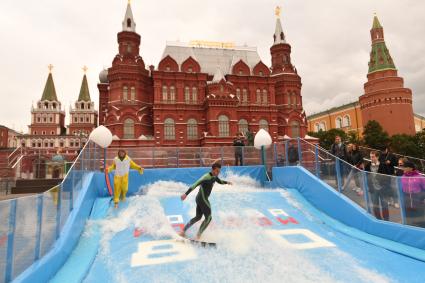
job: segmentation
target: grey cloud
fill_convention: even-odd
[[[381,1],[359,0],[354,1],[326,0],[247,1],[243,0],[228,1],[222,0],[209,1],[189,0],[179,1],[168,0],[164,1],[136,1],[132,4],[138,32],[142,36],[141,52],[146,64],[158,64],[167,40],[189,41],[195,39],[228,41],[257,47],[263,62],[270,66],[269,50],[274,30],[274,5],[282,5],[282,24],[288,41],[292,46],[292,58],[302,78],[303,86],[303,101],[308,114],[355,100],[363,93],[363,84],[366,80],[367,66],[370,48],[370,28],[375,10],[385,30],[386,41],[400,74],[405,80],[405,85],[414,91],[414,110],[425,115],[425,42],[423,38],[425,31],[425,1],[409,0],[404,1],[392,0]],[[0,96],[4,102],[0,106],[0,123],[26,131],[30,118],[31,101],[36,101],[40,98],[47,75],[47,64],[55,64],[54,76],[58,97],[67,108],[77,98],[82,76],[81,67],[86,64],[89,68],[88,76],[92,98],[97,104],[98,96],[96,84],[98,73],[104,66],[109,66],[117,51],[116,34],[120,29],[125,10],[126,1],[79,0],[69,1],[25,1],[1,0],[0,5],[0,33],[2,40],[0,51],[2,55],[2,75],[0,79]]]

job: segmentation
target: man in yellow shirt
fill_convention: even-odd
[[[113,164],[108,168],[108,173],[115,169],[114,182],[114,195],[113,199],[115,208],[118,208],[118,203],[120,200],[125,201],[126,196],[128,189],[128,180],[129,172],[130,168],[138,170],[140,174],[143,174],[144,169],[131,160],[126,153],[126,151],[121,148],[118,152],[118,156],[114,158]]]

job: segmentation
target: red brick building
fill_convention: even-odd
[[[97,125],[97,111],[94,107],[94,103],[90,98],[86,74],[83,78],[78,98],[74,105],[70,110],[70,123],[68,127],[65,126],[65,111],[57,95],[52,73],[52,66],[49,66],[49,74],[41,98],[31,110],[31,122],[28,134],[17,135],[17,144],[23,148],[20,151],[24,156],[21,162],[19,177],[28,178],[34,177],[43,178],[47,176],[48,172],[47,167],[59,150],[61,150],[61,154],[65,160],[70,161],[74,159],[78,151],[85,143],[90,133]]]
[[[369,69],[367,76],[368,80],[364,85],[364,93],[359,99],[363,123],[365,126],[369,120],[377,120],[390,135],[399,134],[407,134],[411,135],[415,134],[414,115],[412,105],[412,90],[404,87],[404,79],[398,76],[397,71],[392,58],[385,44],[383,27],[375,15],[371,31],[372,49],[370,54]]]
[[[31,112],[31,122],[28,134],[22,135],[18,137],[19,142],[18,144],[24,147],[36,149],[48,149],[52,150],[60,148],[65,148],[75,151],[79,149],[86,140],[91,131],[97,126],[97,111],[94,107],[94,103],[90,98],[89,90],[86,75],[84,75],[80,89],[79,97],[75,103],[75,107],[70,109],[70,123],[68,127],[65,126],[65,111],[57,96],[52,73],[51,72],[52,67],[50,66],[50,70],[43,92],[41,99],[37,102],[35,107],[33,106]]]
[[[122,24],[122,31],[118,33],[118,54],[114,57],[111,67],[100,72],[99,95],[99,123],[108,127],[114,135],[115,144],[128,146],[145,145],[178,146],[209,146],[230,144],[237,132],[256,132],[261,128],[267,129],[275,141],[282,140],[285,135],[292,137],[305,136],[307,129],[307,122],[302,105],[301,88],[301,79],[291,61],[291,47],[286,41],[279,17],[276,20],[276,25],[271,48],[272,63],[270,68],[261,61],[256,49],[251,47],[236,47],[231,44],[217,44],[198,42],[190,44],[174,43],[167,43],[162,58],[157,67],[151,66],[146,68],[143,58],[139,55],[140,37],[136,32],[136,26],[129,3]]]

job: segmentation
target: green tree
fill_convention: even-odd
[[[393,135],[390,140],[391,147],[393,152],[403,155],[406,155],[414,157],[418,157],[422,154],[421,153],[419,146],[416,144],[417,136],[413,136],[404,134],[396,134],[398,135]]]
[[[365,145],[369,147],[381,150],[385,149],[385,148],[390,140],[389,137],[388,133],[384,131],[382,127],[377,121],[373,120],[370,120],[365,126],[363,134],[363,137]]]
[[[355,131],[350,131],[349,133],[348,131],[347,138],[347,142],[359,145],[360,143],[361,145],[362,140],[360,139],[359,134]]]
[[[420,132],[419,132],[415,135],[414,142],[415,144],[418,148],[419,153],[418,157],[424,159],[425,159],[425,129],[424,129]]]
[[[320,130],[319,132],[309,132],[308,135],[315,137],[319,139],[319,145],[324,148],[328,150],[329,150],[331,146],[334,142],[337,135],[341,136],[341,138],[343,142],[347,140],[347,135],[343,130],[339,129],[332,129],[328,131],[324,131]]]

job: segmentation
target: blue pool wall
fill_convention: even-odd
[[[86,221],[89,217],[96,198],[109,196],[106,184],[104,173],[98,172],[94,172],[87,175],[83,181],[83,186],[74,207],[67,220],[59,237],[50,250],[44,257],[34,263],[15,279],[14,282],[37,283],[41,283],[48,282],[64,264],[76,246],[84,229]],[[207,167],[202,168],[174,168],[146,169],[145,174],[141,175],[136,170],[131,170],[129,178],[129,187],[128,195],[133,195],[139,192],[140,188],[144,186],[160,180],[167,181],[181,182],[189,185],[193,183],[204,174],[211,169]],[[242,175],[248,175],[263,185],[266,180],[266,172],[264,166],[242,166],[238,167],[226,167],[222,169],[222,173],[229,171],[235,174]],[[112,184],[113,182],[113,173],[110,173],[110,178]]]
[[[299,166],[291,166],[289,167],[275,167],[272,169],[273,177],[272,186],[283,188],[294,188],[298,190],[306,200],[319,210],[338,221],[344,224],[369,234],[375,236],[425,251],[425,229],[396,223],[378,220],[366,211],[344,195],[340,193],[304,168]]]

